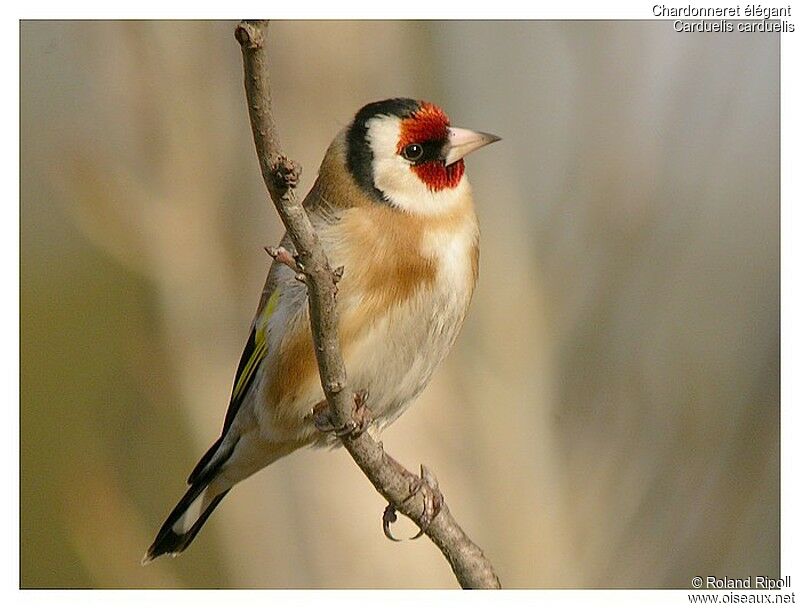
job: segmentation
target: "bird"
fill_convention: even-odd
[[[399,97],[369,103],[361,108],[330,144],[303,205],[333,268],[343,268],[336,295],[340,344],[350,384],[368,408],[367,428],[377,433],[394,421],[423,390],[451,348],[461,330],[478,277],[479,228],[464,162],[465,155],[501,139],[495,135],[451,126],[446,113],[434,103]],[[288,235],[283,236],[279,255],[275,254],[238,367],[220,436],[204,454],[188,477],[188,490],[167,517],[141,562],[145,565],[161,555],[178,555],[190,545],[206,521],[233,486],[303,446],[336,446],[337,436],[324,426],[325,400],[317,370],[309,319],[307,290],[290,263],[296,253]]]

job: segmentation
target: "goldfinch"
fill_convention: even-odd
[[[339,336],[350,387],[367,397],[371,429],[379,430],[396,419],[422,390],[452,346],[462,326],[478,276],[479,230],[462,157],[500,138],[493,135],[451,127],[447,115],[435,104],[397,97],[365,105],[332,142],[321,165],[317,179],[303,204],[334,268],[343,267],[344,273],[338,285]],[[237,370],[221,435],[202,457],[188,478],[189,489],[167,518],[142,561],[146,563],[163,554],[177,555],[188,547],[215,508],[234,485],[299,448],[308,445],[331,445],[337,438],[321,429],[316,410],[324,401],[311,337],[306,287],[289,266],[277,260],[271,266],[252,327]],[[285,235],[280,246],[293,253],[291,241]]]

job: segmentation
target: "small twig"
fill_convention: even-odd
[[[331,423],[338,429],[354,428],[352,392],[346,391],[346,374],[337,336],[338,318],[335,301],[336,286],[345,269],[333,270],[304,209],[297,199],[295,190],[300,174],[300,167],[282,154],[271,107],[271,92],[266,50],[268,21],[241,21],[234,34],[242,49],[247,100],[252,130],[263,179],[297,252],[293,261],[302,269],[308,293],[311,326],[322,386],[330,412]],[[472,542],[451,514],[431,476],[423,469],[419,477],[412,474],[384,451],[381,443],[377,442],[367,433],[341,435],[341,442],[376,489],[389,502],[388,514],[396,519],[394,509],[407,516],[438,546],[450,564],[459,583],[464,588],[500,588],[500,583],[491,564],[477,545]],[[384,530],[389,526],[384,514]]]
[[[264,249],[270,257],[271,257],[277,262],[285,265],[296,273],[302,273],[303,270],[298,262],[292,254],[288,250],[281,246],[277,247],[267,246]]]

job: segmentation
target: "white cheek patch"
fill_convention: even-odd
[[[466,177],[462,179],[457,187],[434,192],[421,180],[411,168],[411,163],[397,153],[397,143],[400,139],[401,119],[397,117],[380,116],[367,120],[367,141],[373,153],[372,171],[375,186],[396,206],[410,212],[423,215],[437,215],[448,211],[459,202],[468,187]]]

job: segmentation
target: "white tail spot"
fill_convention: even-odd
[[[173,524],[172,529],[176,534],[181,535],[186,534],[198,520],[205,510],[208,504],[205,499],[209,489],[205,489],[189,506],[178,520]]]

